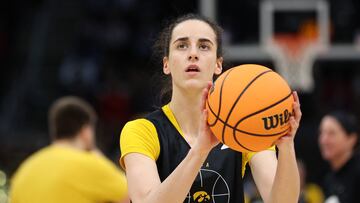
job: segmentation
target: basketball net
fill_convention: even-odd
[[[266,49],[269,53],[275,60],[275,66],[279,74],[283,76],[294,90],[311,91],[314,86],[312,67],[317,55],[320,51],[324,49],[320,44],[317,39],[318,33],[312,29],[304,29],[297,33],[275,34],[273,38],[266,44]]]

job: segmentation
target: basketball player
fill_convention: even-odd
[[[329,162],[332,171],[326,175],[323,186],[326,199],[325,203],[351,203],[360,202],[360,195],[359,191],[360,185],[360,156],[357,150],[359,145],[359,130],[357,118],[353,115],[344,111],[335,111],[324,116],[321,122],[319,130],[320,133],[319,140],[320,149],[323,159]]]
[[[172,78],[172,92],[170,102],[144,118],[128,122],[122,131],[120,139],[121,154],[120,163],[125,168],[128,182],[130,199],[135,203],[184,202],[194,202],[239,203],[244,202],[242,178],[245,165],[249,162],[255,180],[264,202],[289,203],[297,202],[299,194],[299,177],[295,155],[294,144],[294,138],[301,116],[300,105],[296,93],[294,93],[295,102],[293,106],[295,110],[295,116],[290,118],[291,130],[288,135],[278,140],[276,144],[279,150],[279,156],[277,160],[274,149],[267,150],[256,153],[242,153],[231,150],[222,145],[211,132],[207,123],[207,112],[205,108],[205,102],[214,75],[219,75],[222,71],[222,56],[221,29],[215,24],[200,16],[189,14],[179,18],[163,30],[159,38],[158,46],[163,58],[163,73]]]
[[[96,118],[95,112],[89,104],[79,98],[73,97],[64,97],[56,101],[49,111],[49,122],[50,133],[53,139],[52,145],[45,147],[28,158],[19,168],[12,179],[10,191],[10,203],[87,203],[110,202],[128,202],[126,179],[123,173],[111,162],[104,157],[95,147],[95,137],[94,133]]]

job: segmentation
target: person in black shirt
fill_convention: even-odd
[[[282,137],[275,143],[278,149],[278,159],[275,150],[265,150],[246,157],[241,153],[226,148],[212,133],[207,122],[207,111],[204,106],[214,76],[222,73],[222,60],[221,29],[214,23],[198,15],[190,14],[179,18],[163,30],[157,47],[161,54],[162,67],[163,73],[171,78],[171,82],[168,87],[172,88],[171,99],[167,105],[143,118],[131,121],[125,125],[120,136],[121,156],[120,163],[125,169],[129,187],[129,195],[133,203],[177,203],[182,202],[203,203],[207,202],[220,203],[243,203],[242,177],[243,159],[248,160],[254,178],[264,202],[283,203],[296,203],[299,197],[300,185],[299,177],[295,154],[294,139],[300,121],[301,115],[299,100],[296,92],[293,93],[294,101],[293,105],[294,115],[290,117],[290,130],[288,134]]]
[[[360,203],[360,157],[357,148],[359,144],[359,131],[358,122],[355,116],[345,111],[335,111],[324,116],[321,122],[320,127],[319,143],[321,152],[323,159],[329,162],[332,171],[325,176],[323,188],[326,198],[325,203]]]

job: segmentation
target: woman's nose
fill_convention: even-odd
[[[194,60],[198,60],[198,51],[195,46],[192,46],[189,52],[188,60],[192,60],[190,61]]]

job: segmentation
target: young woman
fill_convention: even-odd
[[[207,112],[205,108],[205,102],[214,75],[219,75],[222,71],[222,56],[221,29],[215,24],[200,16],[190,14],[178,18],[161,33],[158,46],[163,55],[163,73],[171,77],[172,85],[171,100],[167,105],[143,118],[129,122],[123,129],[120,137],[121,156],[120,163],[125,168],[128,181],[129,195],[134,203],[196,202],[239,203],[243,202],[243,194],[242,177],[245,165],[249,161],[253,176],[263,199],[267,202],[286,203],[297,202],[299,194],[299,178],[294,147],[294,137],[299,124],[301,114],[299,101],[296,93],[294,93],[295,101],[293,105],[295,112],[295,116],[290,118],[291,130],[288,135],[280,139],[276,144],[279,150],[277,159],[274,149],[267,150],[256,153],[242,153],[227,149],[222,149],[222,145],[211,132],[207,123]]]
[[[323,159],[329,162],[332,171],[326,175],[323,187],[326,198],[326,202],[338,202],[345,203],[360,202],[360,195],[359,191],[360,183],[360,157],[356,150],[359,144],[359,131],[358,122],[355,116],[349,113],[342,111],[338,111],[327,114],[321,120],[320,128],[319,143],[321,152]]]

